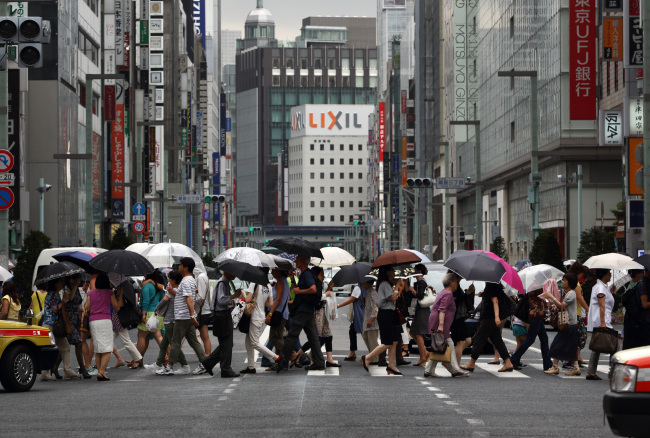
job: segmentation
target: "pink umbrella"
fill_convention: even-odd
[[[512,287],[521,293],[525,293],[523,284],[516,270],[504,260],[495,254],[489,251],[479,250],[473,250],[483,252],[493,259],[500,262],[504,268],[505,268],[506,272],[502,279],[505,283]]]

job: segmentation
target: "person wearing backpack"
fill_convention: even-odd
[[[628,287],[623,295],[622,301],[625,308],[624,328],[623,330],[624,336],[622,349],[627,349],[650,345],[650,303],[648,291],[650,271],[645,271],[645,276],[643,270],[629,270],[628,273],[632,279]]]

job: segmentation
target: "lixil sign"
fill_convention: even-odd
[[[307,135],[334,135],[338,136],[345,135],[350,135],[354,136],[359,135],[367,136],[368,130],[368,116],[375,111],[373,105],[304,105],[292,108],[291,113],[291,138]]]

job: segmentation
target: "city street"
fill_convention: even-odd
[[[109,369],[110,382],[102,383],[95,380],[39,382],[27,393],[2,393],[3,436],[87,436],[91,434],[141,436],[204,436],[218,434],[228,436],[441,436],[500,436],[553,437],[570,435],[596,437],[612,436],[608,426],[603,424],[602,397],[609,385],[606,378],[608,356],[601,360],[598,373],[605,380],[593,382],[581,377],[550,376],[542,373],[539,345],[528,351],[522,361],[529,365],[521,372],[497,373],[498,366],[486,364],[492,357],[481,356],[475,372],[468,378],[453,379],[439,366],[437,372],[445,377],[424,379],[422,367],[402,366],[403,377],[386,376],[384,368],[371,367],[371,375],[366,374],[360,363],[342,362],[348,351],[348,325],[344,309],[340,309],[338,321],[332,323],[335,358],[344,366],[320,372],[294,368],[285,373],[265,372],[257,359],[257,375],[246,375],[233,380],[220,378],[216,368],[215,376],[157,376],[146,370]],[[244,335],[236,331],[233,366],[237,371],[245,367]],[[153,341],[145,357],[145,363],[153,363],[157,347]],[[514,351],[515,344],[511,330],[504,329],[507,347]],[[193,370],[197,365],[196,355],[185,345],[184,349]],[[131,337],[135,340],[136,330],[131,330]],[[588,358],[588,350],[582,356]]]

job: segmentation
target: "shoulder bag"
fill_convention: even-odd
[[[244,315],[248,316],[252,315],[254,311],[256,306],[257,294],[260,286],[256,285],[252,300],[251,301],[246,303],[244,310]]]
[[[434,361],[444,363],[451,363],[452,348],[447,345],[446,346],[446,350],[442,353],[429,352],[429,356],[428,359]]]
[[[608,328],[594,327],[589,347],[590,350],[596,352],[610,355],[616,353],[618,345],[618,331]]]
[[[284,318],[283,319],[283,314],[286,308],[287,308],[288,300],[289,299],[285,300],[285,304],[282,311],[275,310],[271,316],[270,323],[269,325],[272,327],[276,327],[280,325],[281,325],[282,322]]]
[[[442,354],[446,352],[445,351],[448,345],[443,333],[437,330],[431,330],[431,347],[430,351],[436,353]]]
[[[567,310],[561,310],[557,307],[554,307],[551,311],[550,321],[550,325],[554,328],[561,331],[566,330],[570,327],[569,320],[569,315]],[[564,296],[563,296],[559,302],[563,302]]]
[[[424,292],[424,296],[422,299],[418,300],[419,306],[422,308],[428,308],[434,304],[436,298],[435,291],[430,287],[426,287]]]

